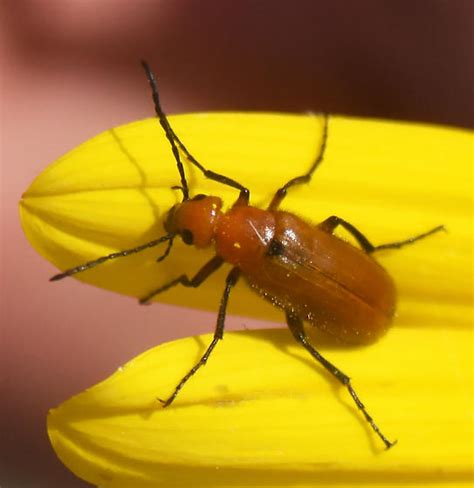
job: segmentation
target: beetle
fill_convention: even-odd
[[[164,407],[169,406],[189,379],[206,363],[215,347],[223,337],[227,305],[231,290],[242,275],[256,292],[284,311],[288,327],[296,340],[330,373],[345,387],[370,426],[383,442],[387,449],[395,445],[381,431],[353,389],[350,378],[318,352],[307,336],[303,325],[305,321],[322,329],[345,342],[355,344],[369,344],[384,334],[390,326],[395,311],[396,293],[394,282],[387,272],[373,257],[374,252],[384,249],[400,249],[445,228],[440,226],[407,239],[375,246],[354,226],[338,216],[331,216],[315,226],[292,213],[278,209],[291,187],[309,182],[324,156],[328,138],[329,115],[324,114],[322,139],[318,154],[308,171],[303,175],[294,177],[277,190],[267,209],[261,209],[250,205],[250,190],[233,179],[205,168],[188,150],[172,128],[161,106],[156,79],[148,63],[141,61],[151,89],[156,115],[172,150],[180,177],[180,185],[172,188],[182,191],[182,201],[169,210],[164,221],[165,235],[141,246],[113,253],[85,263],[55,275],[50,280],[55,281],[89,269],[110,260],[130,255],[167,242],[166,250],[157,260],[162,261],[170,254],[174,239],[178,236],[187,244],[200,248],[215,247],[215,255],[191,278],[183,274],[147,294],[139,303],[146,303],[157,295],[177,285],[196,288],[225,263],[229,263],[232,267],[226,278],[213,338],[202,357],[180,381],[166,400],[160,400]],[[216,196],[199,194],[191,197],[181,156],[201,171],[205,177],[238,190],[240,195],[230,209],[224,213],[222,199]],[[333,234],[337,226],[344,228],[359,243],[360,249]]]

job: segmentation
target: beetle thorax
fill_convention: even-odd
[[[221,216],[217,224],[215,241],[217,254],[232,265],[240,267],[244,273],[255,269],[263,256],[267,251],[269,245],[273,238],[275,230],[275,221],[274,217],[270,212],[249,206],[241,206],[237,205]]]

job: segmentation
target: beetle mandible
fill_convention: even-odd
[[[182,202],[173,206],[164,220],[166,235],[135,248],[113,253],[67,270],[52,277],[51,282],[85,271],[109,260],[130,255],[165,242],[168,246],[158,261],[165,259],[170,252],[175,238],[179,235],[185,243],[200,248],[215,246],[216,254],[191,278],[183,274],[147,294],[139,303],[145,303],[157,295],[177,285],[196,288],[225,263],[230,263],[232,267],[226,279],[213,339],[201,358],[177,385],[167,400],[160,400],[165,407],[171,404],[187,381],[205,364],[217,344],[223,337],[227,305],[230,292],[242,274],[253,289],[285,312],[287,324],[295,339],[330,373],[345,387],[370,426],[388,448],[394,445],[380,430],[352,387],[350,378],[318,352],[308,339],[303,326],[304,320],[349,343],[366,344],[374,341],[384,334],[390,325],[395,310],[396,292],[393,281],[387,272],[373,259],[372,254],[382,249],[398,249],[444,229],[441,225],[421,234],[404,240],[375,246],[353,225],[337,216],[332,216],[315,226],[289,212],[278,210],[290,187],[308,182],[323,159],[328,137],[328,115],[324,115],[322,142],[319,152],[307,173],[291,179],[277,191],[266,210],[250,206],[250,190],[231,178],[207,169],[193,157],[171,127],[160,103],[156,79],[148,64],[142,61],[150,85],[156,114],[171,147],[182,183],[177,187],[182,193]],[[222,211],[222,201],[220,197],[198,194],[191,199],[181,154],[208,178],[238,190],[240,195],[227,213]],[[355,238],[360,249],[334,235],[334,231],[339,225]]]

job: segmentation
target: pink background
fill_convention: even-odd
[[[471,1],[331,1],[214,2],[183,0],[168,2],[154,0],[89,2],[85,1],[21,0],[2,2],[0,9],[2,74],[1,163],[1,321],[0,382],[1,462],[0,485],[4,488],[86,487],[60,464],[49,445],[44,424],[48,409],[102,378],[141,351],[164,341],[212,330],[216,315],[159,305],[140,309],[134,301],[69,280],[51,285],[47,280],[56,269],[39,257],[28,244],[20,228],[17,206],[20,195],[46,165],[98,132],[123,123],[153,115],[149,92],[138,60],[143,57],[150,62],[159,76],[162,98],[167,112],[238,110],[326,111],[425,121],[471,127],[474,121],[472,91],[474,85],[472,40],[474,14]],[[233,316],[227,321],[230,328],[256,327],[264,324]],[[174,329],[163,327],[172,321]]]

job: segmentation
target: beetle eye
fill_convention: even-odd
[[[206,196],[205,194],[198,194],[192,198],[192,200],[197,201],[201,200],[207,197]]]
[[[194,240],[194,237],[191,231],[187,229],[185,229],[181,232],[181,236],[184,243],[188,245],[192,245]]]

